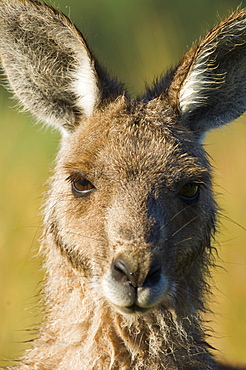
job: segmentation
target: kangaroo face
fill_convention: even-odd
[[[48,224],[56,224],[58,243],[68,256],[73,255],[73,263],[88,276],[93,276],[95,289],[100,292],[103,298],[122,312],[133,313],[143,312],[161,303],[168,307],[176,305],[176,297],[180,278],[185,280],[185,273],[203,252],[204,246],[204,236],[214,225],[214,207],[211,196],[209,167],[202,148],[198,146],[193,134],[178,124],[167,112],[170,108],[163,109],[163,102],[155,101],[158,116],[148,104],[132,104],[124,98],[92,117],[86,124],[82,123],[63,143],[56,171],[55,179],[50,198],[50,204],[55,204]],[[206,213],[202,210],[206,204]]]

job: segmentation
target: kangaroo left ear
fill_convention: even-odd
[[[89,117],[102,101],[118,94],[122,87],[111,81],[98,65],[96,61],[92,56],[83,37],[67,17],[50,7],[37,1],[23,0],[9,0],[0,3],[0,52],[2,64],[14,93],[27,110],[31,111],[39,119],[56,128],[60,129],[62,133],[66,133],[74,129],[79,123],[83,117]]]
[[[180,65],[177,69],[170,87],[169,92],[171,99],[180,111],[182,123],[186,125],[200,137],[204,132],[228,123],[242,114],[246,109],[246,8],[238,13],[232,15],[212,30],[197,47],[192,48],[186,55]]]

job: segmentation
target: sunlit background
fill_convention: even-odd
[[[38,215],[42,201],[42,197],[59,142],[58,134],[34,125],[35,120],[26,114],[18,113],[15,101],[9,99],[9,94],[0,86],[0,172],[1,176],[0,189],[0,366],[10,365],[10,359],[18,358],[29,344],[25,342],[33,337],[32,328],[38,325],[41,319],[38,295],[41,288],[42,273],[40,261],[37,254],[42,227],[41,219]],[[177,63],[189,46],[222,18],[239,5],[246,6],[246,0],[172,0],[59,0],[52,4],[70,16],[83,33],[100,61],[105,65],[111,73],[126,83],[133,97],[142,93],[145,86],[167,69]],[[208,135],[205,145],[208,152],[213,158],[215,189],[218,194],[217,198],[222,209],[220,233],[216,245],[219,253],[218,264],[224,267],[215,271],[214,280],[214,297],[211,306],[216,314],[208,317],[209,322],[208,326],[214,330],[210,343],[218,349],[216,356],[235,363],[246,363],[246,123],[243,117],[229,127],[219,130]]]

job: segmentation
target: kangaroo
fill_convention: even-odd
[[[21,370],[67,369],[76,370],[153,370],[230,369],[234,368],[217,363],[206,338],[202,314],[206,309],[206,296],[209,291],[209,279],[213,258],[212,239],[216,230],[217,208],[212,189],[212,171],[202,142],[207,131],[228,123],[242,114],[246,108],[246,9],[233,14],[210,31],[200,43],[189,50],[178,66],[165,74],[137,100],[130,99],[123,84],[109,77],[91,53],[81,33],[66,16],[46,4],[31,0],[0,0],[0,52],[2,65],[14,93],[24,107],[45,123],[60,130],[62,138],[44,211],[44,231],[41,249],[46,275],[44,286],[45,318],[40,328],[38,336],[14,368]]]

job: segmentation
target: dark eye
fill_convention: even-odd
[[[187,183],[180,189],[179,193],[178,193],[182,200],[186,201],[188,203],[195,203],[198,199],[200,190],[199,186],[195,183]]]
[[[75,196],[80,197],[86,196],[87,195],[95,189],[94,185],[88,180],[82,177],[77,179],[72,180],[72,190]]]

